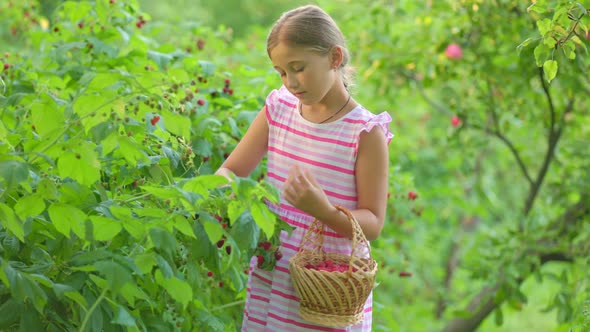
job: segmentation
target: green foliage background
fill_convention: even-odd
[[[259,180],[264,164],[249,178],[236,182],[231,190],[238,196],[230,203],[227,193],[214,190],[224,180],[210,176],[236,144],[269,91],[280,83],[266,56],[264,43],[269,26],[283,10],[303,3],[298,1],[122,1],[11,1],[0,5],[0,64],[9,66],[1,75],[0,93],[0,245],[0,330],[162,330],[235,330],[241,321],[246,263],[260,241],[276,241],[274,221],[259,200],[274,193]],[[387,226],[373,246],[380,268],[374,303],[374,331],[551,331],[588,331],[590,302],[588,273],[590,158],[588,26],[587,1],[488,1],[466,0],[424,1],[315,1],[335,17],[347,38],[357,72],[356,99],[373,112],[389,111],[395,121],[392,125],[390,197]],[[453,42],[461,46],[464,55],[458,60],[445,57],[445,48]],[[467,305],[480,295],[484,307]],[[452,115],[462,119],[458,127],[451,125]],[[413,276],[400,278],[402,270]],[[409,199],[410,190],[419,198]]]

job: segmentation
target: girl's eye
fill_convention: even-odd
[[[303,72],[305,68],[306,67],[302,67],[300,68],[293,69],[296,71],[294,72]]]

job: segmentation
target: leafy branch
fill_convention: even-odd
[[[528,168],[512,141],[501,131],[494,103],[491,82],[487,82],[488,95],[490,99],[488,111],[492,120],[492,127],[465,121],[464,127],[477,130],[497,138],[507,146],[517,163],[529,186],[529,190],[525,200],[523,211],[524,216],[528,216],[531,211],[555,154],[555,150],[563,131],[565,116],[573,110],[575,98],[570,98],[559,120],[552,95],[548,84],[544,79],[544,69],[539,67],[539,77],[547,103],[549,118],[547,141],[547,146],[542,164],[535,177],[532,177]],[[473,314],[467,318],[458,318],[451,320],[443,330],[443,332],[466,332],[475,330],[481,323],[498,305],[494,295],[502,286],[504,281],[499,281],[497,284],[483,288],[472,300],[467,307],[467,311]],[[447,115],[452,113],[448,108],[429,97],[420,81],[408,73],[404,73],[405,77],[415,82],[417,90],[423,99],[436,110]],[[569,255],[562,252],[554,253],[537,253],[541,263],[558,260],[570,260]],[[439,303],[437,309],[438,315],[444,308],[444,303]],[[519,285],[524,280],[525,276],[520,276],[518,281]],[[573,218],[568,221],[573,222],[580,219]],[[579,204],[571,208],[578,209]],[[529,270],[534,270],[534,266]]]
[[[473,332],[493,310],[500,304],[495,299],[496,292],[502,287],[503,281],[501,280],[492,286],[484,287],[469,303],[466,310],[473,314],[465,318],[457,318],[452,320],[443,328],[442,332]],[[584,220],[583,216],[589,212],[588,206],[590,206],[590,195],[585,195],[575,204],[569,207],[564,214],[551,224],[558,226],[565,225],[575,226],[577,224],[581,224]],[[571,254],[559,252],[540,252],[530,250],[528,254],[537,256],[540,266],[551,261],[571,261]],[[515,281],[518,285],[524,281],[525,276],[521,276]],[[531,266],[530,271],[534,270],[535,266]],[[544,242],[541,239],[540,243]]]

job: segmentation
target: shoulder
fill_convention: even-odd
[[[393,134],[390,130],[390,125],[392,121],[391,115],[387,112],[382,112],[378,114],[375,114],[369,111],[360,104],[352,115],[350,116],[349,121],[358,125],[359,137],[371,136],[384,137],[388,143],[393,138]],[[382,130],[372,130],[376,127]],[[375,132],[374,134],[368,135],[366,134]]]
[[[293,95],[282,85],[279,89],[275,89],[270,92],[267,96],[266,101],[266,106],[279,106],[276,104],[281,104],[287,107],[291,107],[295,108],[297,104],[297,98]]]
[[[273,119],[282,111],[286,109],[296,109],[297,105],[297,98],[289,92],[287,88],[283,84],[279,89],[275,89],[270,92],[267,96],[265,103],[267,115],[269,119]]]

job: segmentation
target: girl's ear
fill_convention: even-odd
[[[342,47],[338,45],[337,45],[332,48],[332,49],[330,53],[330,57],[331,65],[333,69],[337,69],[341,67],[342,66],[343,58],[343,54]]]

